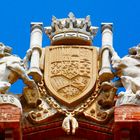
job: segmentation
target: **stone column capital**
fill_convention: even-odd
[[[112,31],[113,29],[113,23],[101,23],[101,32],[102,32],[106,29],[108,29]]]

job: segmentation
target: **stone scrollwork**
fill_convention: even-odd
[[[114,109],[114,98],[116,94],[116,91],[117,89],[111,85],[111,84],[107,82],[103,82],[101,85],[99,95],[97,99],[90,105],[92,106],[90,106],[84,111],[84,115],[89,118],[99,123],[107,123],[107,122],[111,117],[113,115]]]
[[[33,110],[28,113],[28,119],[32,121],[31,122],[36,124],[37,123],[45,122],[47,119],[55,114],[56,114],[57,111],[49,106],[44,100],[40,98],[39,100],[38,98],[38,107],[37,105],[36,109]]]

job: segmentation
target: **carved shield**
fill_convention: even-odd
[[[58,100],[66,104],[66,105],[70,105],[81,102],[83,98],[87,97],[90,93],[91,90],[93,90],[97,77],[98,69],[97,64],[98,66],[97,57],[97,50],[95,47],[89,46],[78,46],[68,45],[66,46],[52,46],[48,48],[46,48],[45,53],[45,60],[44,77],[46,86],[50,92],[53,97]]]

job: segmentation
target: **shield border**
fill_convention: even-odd
[[[46,47],[45,53],[45,57],[44,60],[45,58],[44,71],[44,78],[45,84],[51,96],[55,98],[57,100],[61,102],[65,105],[67,106],[71,106],[79,104],[82,100],[88,97],[91,93],[92,91],[93,93],[95,88],[97,77],[98,79],[98,57],[97,48],[96,48],[92,46],[76,46],[76,45],[72,47],[83,48],[87,48],[91,50],[92,50],[92,58],[94,59],[92,63],[96,63],[95,64],[92,68],[92,80],[91,78],[89,86],[79,95],[80,96],[74,98],[71,100],[65,100],[67,99],[59,95],[52,86],[50,82],[49,73],[49,63],[47,63],[49,60],[50,54],[50,50],[54,48],[55,47],[66,47],[64,46],[52,46]]]

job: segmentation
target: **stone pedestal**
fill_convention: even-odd
[[[22,112],[21,114],[22,109],[21,105],[18,99],[11,95],[1,94],[0,95],[0,140],[22,140],[22,133],[21,135],[22,129],[21,124],[22,120],[21,122],[21,118]]]
[[[22,139],[21,130],[21,109],[20,109],[17,107],[12,105],[6,104],[2,105],[0,105],[0,132],[1,132],[0,134],[1,140],[9,139],[14,140],[20,140]]]
[[[130,140],[138,140],[140,137],[140,106],[132,105],[123,105],[115,108],[114,117],[114,140],[123,140],[121,139]]]

